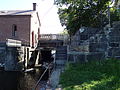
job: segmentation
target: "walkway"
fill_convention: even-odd
[[[52,86],[53,90],[56,90],[54,89],[58,86],[59,82],[59,79],[61,71],[61,69],[58,69],[54,70],[49,80],[50,80],[50,85]]]

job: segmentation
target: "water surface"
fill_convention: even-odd
[[[36,72],[29,73],[17,72],[10,72],[0,71],[0,90],[32,90],[37,82],[42,72],[40,70],[36,70]]]

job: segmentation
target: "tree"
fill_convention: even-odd
[[[64,35],[68,35],[68,31],[66,30],[62,30],[64,31],[60,32],[60,34]]]
[[[117,5],[120,1],[119,0],[115,0],[114,6],[116,7]]]
[[[60,18],[61,24],[64,26],[66,26],[66,30],[67,28],[69,34],[72,35],[74,35],[77,30],[82,26],[93,27],[101,27],[108,23],[106,16],[107,16],[105,12],[107,11],[110,0],[56,0],[55,2],[57,6],[58,4],[59,9],[58,13]]]

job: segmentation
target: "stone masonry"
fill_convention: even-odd
[[[78,61],[86,61],[97,60],[101,60],[105,58],[120,58],[120,21],[117,22],[113,22],[112,24],[112,28],[111,26],[110,28],[108,24],[107,26],[103,28],[105,29],[100,29],[93,34],[91,35],[89,32],[89,28],[83,28],[85,29],[81,31],[83,32],[78,31],[75,35],[72,41],[72,46],[71,44],[69,55],[68,54],[69,58],[68,60],[71,60],[75,62],[75,60]],[[81,35],[84,35],[85,36],[84,40],[82,39],[81,41]],[[94,28],[93,27],[93,32],[94,32]],[[78,39],[76,42],[76,38]],[[91,31],[92,33],[92,30],[90,30]]]

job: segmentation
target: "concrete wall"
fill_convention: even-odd
[[[34,47],[36,47],[36,45],[37,45],[40,34],[41,33],[37,30],[40,30],[40,24],[38,16],[38,13],[36,12],[32,14],[31,19],[31,28],[30,35],[31,33],[30,40],[32,46],[32,33],[34,30],[34,43],[35,43]]]
[[[27,68],[27,64],[30,58],[30,51],[29,53],[30,48],[28,47],[22,46],[20,47],[8,47],[6,51],[8,52],[6,54],[7,58],[6,56],[5,66],[5,70],[10,71],[21,71],[26,69]]]
[[[24,70],[27,66],[28,61],[30,56],[29,53],[30,55],[29,51],[29,47],[22,46],[20,47],[7,47],[5,43],[0,43],[0,64],[4,66],[4,70],[9,71],[20,71]]]

